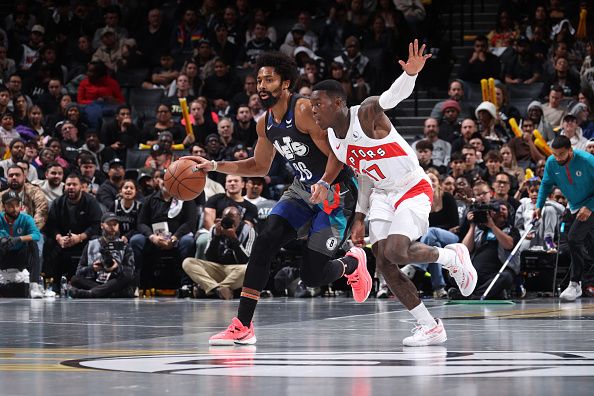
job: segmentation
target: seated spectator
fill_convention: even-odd
[[[44,195],[47,201],[49,206],[51,206],[52,202],[63,194],[64,185],[63,181],[64,175],[64,170],[62,166],[56,162],[49,162],[46,168],[44,179],[35,180],[30,183],[40,188]]]
[[[415,148],[420,166],[426,171],[432,168],[437,170],[440,174],[446,171],[446,166],[438,166],[434,164],[432,159],[433,145],[432,143],[426,140],[419,140],[415,146]]]
[[[98,129],[102,118],[104,114],[113,113],[119,104],[124,103],[124,99],[118,82],[112,78],[108,76],[106,67],[104,63],[100,61],[93,61],[88,64],[87,69],[86,78],[82,80],[78,88],[77,95],[77,102],[85,106],[85,112],[91,128]]]
[[[250,96],[248,104],[249,107],[253,117],[256,122],[258,122],[260,118],[262,118],[266,113],[265,108],[264,110],[260,101],[259,95],[257,93]]]
[[[234,149],[240,142],[235,139],[234,132],[234,124],[230,118],[222,118],[219,122],[217,126],[218,133],[220,137],[220,141],[223,145],[222,152],[223,159],[228,160],[233,160],[233,155]]]
[[[543,87],[539,96],[539,97],[544,98],[550,91],[554,87],[560,87],[562,91],[562,96],[567,98],[576,97],[580,88],[580,79],[569,72],[569,63],[567,59],[563,57],[559,57],[555,59],[554,68],[554,72],[552,76],[547,76],[544,80]]]
[[[234,133],[238,140],[244,144],[249,147],[254,147],[257,140],[256,122],[253,118],[252,114],[247,104],[241,104],[237,109],[237,113],[235,118]]]
[[[119,106],[116,110],[116,115],[114,119],[104,123],[101,128],[100,139],[101,143],[108,147],[120,159],[125,162],[126,160],[127,149],[137,148],[140,131],[132,119],[131,114],[131,109],[129,105],[124,104]]]
[[[548,251],[559,248],[556,244],[559,227],[567,208],[567,201],[560,189],[558,187],[554,187],[551,191],[545,202],[541,212],[541,218],[536,227],[535,236],[533,240],[532,246],[539,246]]]
[[[137,180],[138,185],[138,189],[139,199],[141,195],[144,202],[144,198],[151,194],[155,191],[156,182],[155,179],[156,179],[155,175],[156,171],[152,169],[143,168],[139,169],[139,174]]]
[[[515,42],[513,54],[507,59],[504,66],[505,72],[504,80],[506,84],[531,84],[540,80],[541,74],[541,69],[539,63],[534,56],[529,47],[530,42],[528,38],[524,36],[520,36]]]
[[[176,79],[179,74],[179,70],[174,67],[175,61],[172,55],[167,49],[163,49],[159,59],[159,66],[154,68],[150,77],[150,82],[143,82],[142,87],[146,89],[162,89],[166,92],[169,88],[171,83]]]
[[[159,49],[168,47],[170,35],[168,30],[163,23],[162,13],[159,8],[151,8],[148,12],[146,25],[142,25],[141,29],[137,32],[136,39],[138,44],[138,48],[143,56],[148,62],[150,66],[159,66]]]
[[[477,162],[478,158],[476,149],[472,145],[468,144],[462,148],[462,155],[464,159],[464,176],[468,178],[468,180],[473,181],[473,182],[480,178],[481,172],[481,168]]]
[[[14,59],[7,57],[7,49],[6,44],[0,43],[0,80],[4,81],[11,75],[16,72],[16,68]]]
[[[139,192],[135,181],[131,179],[125,179],[120,188],[118,197],[112,206],[108,208],[110,212],[115,213],[119,222],[119,228],[122,240],[127,244],[133,236],[138,233],[137,227],[138,217],[138,213],[142,204],[139,198]]]
[[[49,163],[56,162],[55,160],[56,156],[54,151],[51,148],[47,147],[40,150],[38,157],[31,163],[37,170],[38,176],[45,174],[45,172]],[[58,146],[60,146],[60,150],[61,152],[61,147],[58,140],[54,139],[53,143]],[[64,159],[64,163],[68,164],[67,163]]]
[[[101,44],[101,40],[102,34],[105,30],[107,28],[114,30],[115,32],[116,39],[124,39],[130,36],[129,35],[127,30],[124,27],[120,26],[121,19],[121,10],[119,6],[115,5],[111,5],[103,9],[103,18],[105,25],[96,29],[93,37],[92,44],[93,48],[97,49]]]
[[[452,143],[452,148],[451,152],[456,154],[456,152],[460,153],[464,145],[469,144],[472,137],[478,130],[476,122],[473,119],[467,118],[462,121],[460,129],[461,136],[455,139]]]
[[[231,206],[224,209],[220,220],[215,222],[208,235],[208,243],[205,254],[205,259],[187,258],[183,261],[183,269],[190,277],[204,291],[207,296],[217,295],[220,299],[229,300],[233,299],[233,291],[241,288],[243,281],[247,264],[256,233],[252,225],[242,220],[242,216],[237,206]]]
[[[173,162],[174,158],[172,149],[173,137],[169,132],[165,131],[160,133],[158,142],[151,147],[150,154],[145,161],[144,168],[163,171],[168,168],[171,163]]]
[[[498,210],[472,210],[468,212],[467,218],[470,223],[469,228],[462,241],[470,251],[473,264],[478,274],[478,284],[472,296],[479,297],[485,292],[507,258],[511,251],[520,239],[519,231],[510,224],[510,210],[504,202],[489,200],[486,204],[492,205],[495,209],[498,205]],[[515,278],[519,273],[520,268],[518,256],[515,257],[504,270],[486,297],[493,299],[507,299],[507,290],[512,288]],[[484,185],[480,188],[489,188]]]
[[[495,105],[490,102],[482,102],[476,109],[475,114],[478,121],[478,128],[483,138],[487,141],[489,149],[498,149],[509,140],[509,136],[503,125],[501,125],[501,121],[498,116]]]
[[[136,41],[133,39],[118,37],[114,28],[106,27],[101,30],[100,37],[101,44],[94,53],[92,57],[92,61],[99,61],[104,63],[107,68],[112,74],[125,69],[131,68],[138,63],[138,52],[136,48]]]
[[[581,128],[577,125],[577,119],[574,115],[568,114],[563,117],[563,119],[559,134],[568,137],[571,142],[572,147],[575,149],[585,150],[588,140],[583,136]],[[551,145],[553,141],[549,141],[549,145]]]
[[[484,156],[487,150],[486,149],[485,143],[482,137],[479,133],[475,133],[470,139],[469,144],[475,148],[476,156],[477,159],[476,162],[479,167],[484,167]]]
[[[39,51],[44,43],[45,28],[37,23],[31,28],[28,42],[20,45],[16,46],[13,57],[19,70],[27,72],[38,58],[39,56]]]
[[[268,195],[268,189],[264,177],[248,177],[245,185],[246,187],[246,195],[244,195],[244,199],[256,206],[258,210],[258,214],[257,231],[259,231],[263,225],[271,210],[277,201],[265,198],[263,195]]]
[[[594,154],[594,138],[591,138],[588,142],[587,146],[586,147],[586,151],[590,153],[590,154]]]
[[[511,16],[509,11],[505,9],[500,9],[497,14],[496,27],[488,33],[487,37],[490,47],[504,49],[512,46],[514,42],[519,36],[520,33],[517,24]]]
[[[0,213],[0,297],[22,297],[41,298],[43,294],[42,287],[39,283],[41,266],[39,262],[37,243],[42,237],[31,216],[21,212],[21,200],[19,194],[13,191],[8,191],[2,195],[1,203],[4,209]]]
[[[594,91],[594,40],[589,39],[586,44],[586,52],[587,56],[585,57],[580,69],[579,76],[580,74],[581,85],[590,89],[590,91]]]
[[[179,100],[184,97],[187,101],[187,103],[191,103],[195,97],[190,94],[190,85],[189,78],[186,74],[180,73],[175,81],[176,81],[176,88],[174,92],[171,96],[164,99],[163,102],[169,106],[172,111],[172,118],[178,123],[182,118],[182,111],[181,106]],[[192,142],[187,143],[191,144]]]
[[[524,235],[533,221],[533,215],[538,195],[538,191],[540,187],[540,180],[537,179],[529,184],[528,191],[528,197],[522,198],[515,214],[514,227],[519,230],[520,235]],[[522,251],[529,249],[531,246],[540,245],[542,246],[544,241],[539,241],[535,240],[536,232],[536,226],[527,234],[525,239],[520,246],[518,254]]]
[[[522,136],[513,138],[507,143],[519,165],[523,168],[533,167],[534,164],[545,157],[538,149],[535,145],[533,132],[535,128],[533,121],[530,118],[523,120],[521,124]]]
[[[42,138],[46,138],[49,136],[49,132],[46,128],[44,121],[43,113],[40,107],[36,105],[34,105],[29,108],[28,113],[28,122],[27,126],[37,135],[35,141]]]
[[[453,79],[449,84],[448,89],[448,98],[436,103],[431,112],[430,117],[440,120],[440,119],[444,114],[444,102],[451,100],[458,102],[460,110],[458,115],[463,118],[469,117],[473,115],[473,110],[471,106],[464,101],[464,93],[463,82],[457,79]]]
[[[117,158],[115,158],[109,161],[109,169],[107,174],[108,178],[102,183],[97,192],[96,196],[97,200],[104,208],[108,209],[112,207],[123,184],[125,172],[125,167],[122,161]]]
[[[92,130],[88,130],[85,134],[85,144],[81,146],[81,150],[88,151],[96,158],[96,162],[100,168],[100,169],[104,169],[104,165],[108,163],[113,159],[117,157],[111,147],[107,146],[100,142],[99,135],[96,131]]]
[[[512,210],[510,213],[510,218],[513,218],[515,216],[515,212],[520,205],[520,202],[509,192],[518,190],[518,182],[515,178],[504,171],[500,170],[490,184],[493,192],[493,197],[498,200],[507,203]]]
[[[223,22],[219,22],[214,25],[214,35],[211,41],[214,52],[224,60],[225,64],[231,65],[235,65],[236,63],[237,56],[239,52],[239,47],[234,42],[233,38],[229,37],[228,27]]]
[[[177,95],[177,80],[174,80],[170,86],[168,91],[166,92],[166,96],[171,97],[177,96],[180,97],[187,97],[188,104],[195,98],[197,97],[200,91],[202,85],[202,81],[198,74],[199,72],[198,64],[195,61],[189,60],[184,63],[181,70],[180,75],[185,75],[188,79],[188,84],[187,93],[181,95]]]
[[[65,121],[58,127],[62,140],[62,152],[64,153],[64,157],[70,164],[74,164],[77,157],[79,153],[79,149],[82,147],[84,142],[80,139],[79,135],[79,131],[75,124],[70,121]]]
[[[436,119],[432,118],[427,118],[424,123],[424,140],[432,143],[433,147],[432,155],[431,159],[433,164],[438,167],[445,166],[450,162],[451,148],[450,143],[439,138],[440,128]],[[416,145],[419,141],[413,143],[412,147],[415,149]]]
[[[580,102],[574,105],[568,113],[576,117],[578,126],[582,129],[583,136],[587,139],[594,138],[594,120],[590,120],[590,109],[589,109],[587,100],[584,96],[585,103]]]
[[[93,196],[82,191],[81,176],[71,173],[65,180],[65,193],[54,201],[50,208],[46,225],[45,234],[47,238],[44,248],[44,264],[46,268],[45,273],[54,279],[54,291],[58,290],[60,279],[64,274],[68,279],[75,273],[77,265],[72,258],[81,256],[83,249],[89,240],[97,236],[99,232],[102,213],[98,202]]]
[[[465,177],[465,171],[466,167],[465,160],[461,153],[462,152],[454,152],[450,158],[449,169],[449,175],[455,179],[459,177]]]
[[[457,101],[452,100],[448,100],[443,102],[442,108],[442,112],[439,119],[441,119],[439,126],[439,138],[447,142],[452,142],[460,136],[460,122],[458,121],[458,117],[460,113],[460,106]]]
[[[230,71],[229,67],[222,58],[217,57],[214,61],[214,73],[212,76],[205,78],[202,94],[210,100],[213,106],[214,111],[218,113],[220,116],[228,114],[230,102],[236,93],[241,90],[241,83],[235,74]]]
[[[253,25],[251,40],[247,41],[239,55],[237,61],[238,66],[241,66],[245,68],[251,68],[255,65],[257,57],[264,52],[274,50],[274,44],[267,35],[268,26],[265,21],[256,21]]]
[[[256,79],[254,75],[248,73],[245,77],[242,91],[234,95],[230,105],[231,107],[230,112],[237,115],[238,107],[243,104],[248,104],[250,96],[257,93],[256,84]]]
[[[119,219],[115,213],[107,212],[101,217],[101,237],[92,240],[83,248],[75,275],[71,279],[71,287],[68,294],[74,298],[132,297],[134,293],[132,286],[134,278],[134,255],[130,246],[120,236]]]
[[[10,92],[7,86],[3,84],[0,84],[0,114],[4,114],[8,112],[9,110],[8,106],[10,101]]]
[[[481,179],[491,185],[495,184],[498,175],[504,172],[502,165],[503,161],[503,157],[501,155],[499,151],[491,150],[486,154],[485,159],[485,167],[480,173]],[[518,187],[518,182],[509,175],[509,179],[511,191],[516,191]],[[497,197],[497,199],[504,199],[501,197]]]
[[[20,139],[21,137],[20,135],[14,127],[14,119],[12,113],[6,112],[0,115],[0,138],[4,147],[4,150],[10,146],[11,142],[15,139]],[[4,152],[2,150],[0,158],[4,158]]]
[[[76,103],[70,103],[65,106],[65,116],[60,122],[69,121],[76,126],[78,131],[81,136],[84,136],[89,127],[86,121],[86,115],[83,110],[82,112],[80,106]],[[57,126],[56,129],[60,129]],[[59,130],[56,131],[59,133]]]
[[[495,88],[496,96],[496,105],[498,112],[499,118],[503,125],[506,129],[510,129],[509,124],[509,118],[515,118],[517,122],[521,117],[519,110],[517,108],[510,104],[510,100],[508,92],[506,86],[502,84],[498,84]]]
[[[535,127],[541,134],[546,141],[553,139],[556,135],[551,126],[545,119],[543,116],[543,106],[540,102],[536,101],[531,101],[527,108],[527,118],[531,119]]]
[[[258,216],[258,211],[256,206],[244,198],[242,194],[245,184],[242,177],[235,175],[226,175],[225,180],[225,193],[217,194],[209,198],[206,202],[204,210],[203,225],[204,230],[210,230],[218,219],[222,218],[222,213],[224,209],[230,206],[235,206],[240,210],[241,219],[246,221],[252,225],[256,224]],[[196,239],[196,258],[204,258],[204,253],[206,246],[207,240],[203,233]]]
[[[156,123],[146,123],[140,136],[140,143],[151,146],[158,143],[159,137],[163,132],[167,132],[171,134],[174,144],[181,144],[187,136],[183,127],[172,119],[172,112],[170,106],[162,103],[157,106],[156,113]]]
[[[172,55],[178,60],[190,58],[199,41],[205,37],[207,31],[206,26],[201,19],[199,19],[197,12],[191,5],[186,5],[181,21],[173,30],[169,46],[172,50]]]
[[[84,191],[96,196],[100,186],[105,182],[105,176],[92,153],[84,151],[80,153],[76,160],[76,164],[78,167],[78,173],[87,183],[87,189]]]
[[[51,78],[48,83],[47,91],[38,97],[37,103],[45,114],[50,114],[58,112],[61,97],[65,91],[62,92],[63,88],[61,80],[58,78]]]
[[[567,109],[561,102],[563,95],[563,89],[559,86],[547,87],[549,89],[548,98],[548,102],[542,105],[543,117],[546,122],[550,124],[552,128],[556,128],[560,126],[564,116],[567,114]]]
[[[488,39],[484,36],[478,36],[474,42],[474,48],[473,52],[466,60],[462,62],[459,75],[462,80],[474,83],[479,84],[481,79],[488,78],[492,78],[499,79],[501,71],[501,65],[499,59],[488,51]]]
[[[217,55],[212,46],[211,41],[207,38],[202,38],[198,43],[197,47],[194,51],[194,55],[193,60],[197,68],[197,76],[203,81],[214,74],[214,65],[215,59]],[[169,89],[170,91],[175,83],[174,81]]]
[[[28,73],[29,76],[37,75],[39,73],[43,70],[47,70],[49,74],[50,78],[58,78],[62,81],[67,81],[68,75],[68,70],[66,66],[61,63],[58,57],[58,42],[54,43],[49,43],[42,46],[39,51],[39,56],[32,65]]]
[[[350,80],[348,73],[343,64],[336,62],[332,62],[330,65],[330,74],[329,78],[340,82],[343,88],[347,95],[347,104],[350,106],[360,102],[367,96],[368,92],[368,87],[364,85],[357,85],[355,88],[355,83]],[[257,118],[255,115],[255,121]]]
[[[362,53],[360,49],[360,42],[356,37],[352,36],[346,38],[344,45],[345,50],[339,55],[334,58],[334,62],[342,65],[347,72],[347,79],[351,81],[355,89],[361,87],[365,88],[367,96],[375,86],[376,81],[372,81],[372,65],[369,64],[369,58]]]
[[[16,126],[26,126],[28,123],[28,109],[29,105],[27,101],[27,96],[20,94],[15,96],[13,102],[13,115],[14,121]]]
[[[191,256],[194,242],[193,234],[196,228],[197,220],[197,210],[194,201],[179,201],[171,196],[164,187],[161,179],[159,185],[155,192],[145,198],[138,215],[138,234],[133,235],[130,241],[134,256],[136,279],[136,286],[138,286],[140,272],[145,268],[146,258],[153,257],[159,252],[169,252],[178,258],[176,267],[168,270],[177,275],[183,286],[189,283],[181,268],[181,261]]]
[[[7,176],[9,168],[13,165],[15,165],[17,161],[24,159],[25,151],[25,142],[20,138],[15,138],[9,145],[10,157],[4,160],[0,160],[0,166],[3,170],[3,174]],[[38,174],[36,169],[34,166],[30,166],[28,172],[26,176],[26,180],[31,181],[38,179]]]

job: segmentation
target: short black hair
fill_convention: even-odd
[[[563,148],[568,149],[572,147],[571,142],[571,140],[567,137],[563,135],[559,135],[557,136],[556,136],[551,144],[551,148],[556,149],[561,149]]]
[[[19,166],[16,163],[9,166],[6,171],[6,175],[7,177],[11,169],[16,169],[20,170],[24,175],[25,173],[25,171]]]
[[[418,152],[426,150],[434,151],[434,147],[433,144],[429,141],[424,139],[417,142],[415,147]]]
[[[338,81],[330,79],[321,81],[313,86],[312,91],[326,91],[329,96],[338,96],[346,102],[347,95],[341,83]]]
[[[78,179],[80,184],[81,182],[82,184],[82,178],[80,174],[76,172],[72,172],[68,174],[64,180],[71,179]]]
[[[276,72],[280,75],[282,81],[290,81],[289,88],[291,90],[298,77],[296,62],[292,58],[278,51],[272,51],[270,52],[266,52],[260,55],[256,60],[255,70],[257,71],[263,67],[273,67]]]

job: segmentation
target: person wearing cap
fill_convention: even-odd
[[[113,30],[117,38],[120,39],[129,37],[128,31],[123,27],[119,25],[121,20],[121,10],[119,6],[115,5],[111,5],[103,8],[103,17],[105,25],[95,30],[93,37],[92,44],[94,49],[98,49],[101,44],[102,33],[104,32],[105,28],[109,28]]]
[[[284,43],[290,45],[292,44],[296,46],[306,46],[315,52],[317,52],[319,39],[317,34],[311,29],[312,20],[311,15],[308,11],[302,10],[297,17],[297,22],[292,27],[291,31],[287,33]],[[287,55],[291,55],[292,53],[287,53]],[[282,45],[281,50],[282,52]]]
[[[92,57],[92,61],[102,61],[110,71],[115,73],[119,70],[133,67],[137,59],[136,42],[134,39],[128,38],[118,37],[115,29],[111,27],[107,26],[100,31],[100,36],[101,44],[94,53]]]
[[[92,153],[87,151],[82,151],[78,156],[76,160],[78,167],[79,174],[84,178],[88,180],[88,187],[87,192],[95,196],[97,194],[99,187],[106,179],[106,178],[100,167],[98,166],[96,157],[94,157]]]
[[[513,54],[507,58],[504,64],[505,75],[504,78],[506,84],[531,84],[540,80],[541,73],[541,69],[539,64],[534,57],[530,49],[530,40],[525,36],[520,36],[515,42],[513,49]]]
[[[594,121],[589,119],[590,113],[588,106],[586,103],[579,102],[570,109],[569,114],[576,116],[578,126],[582,129],[583,135],[586,139],[594,138]]]
[[[71,279],[71,287],[68,294],[74,298],[130,297],[134,295],[133,281],[134,277],[134,255],[131,247],[120,238],[120,228],[118,216],[112,212],[106,212],[101,219],[101,236],[90,241],[83,249],[75,274]]]
[[[296,23],[287,34],[285,41],[280,47],[280,51],[284,53],[289,56],[293,56],[295,49],[302,46],[306,47],[311,48],[311,47],[305,40],[306,29],[304,25],[300,23]]]
[[[32,217],[25,213],[21,212],[21,199],[17,192],[10,190],[2,195],[1,202],[4,210],[0,210],[0,297],[24,297],[39,298],[43,297],[43,289],[39,283],[41,266],[39,260],[37,243],[41,238],[41,234]]]
[[[440,117],[435,119],[441,120],[439,122],[439,138],[447,142],[451,142],[460,134],[460,125],[458,118],[461,113],[461,107],[459,102],[450,98],[442,103],[442,108]]]
[[[109,166],[107,174],[108,178],[99,188],[96,196],[99,203],[107,209],[112,207],[117,197],[119,191],[123,183],[125,174],[125,167],[123,162],[118,158],[114,158],[109,161]]]
[[[9,147],[10,153],[10,157],[4,160],[0,161],[0,168],[2,168],[4,172],[4,175],[7,175],[7,171],[10,166],[16,164],[17,161],[24,159],[25,151],[25,143],[23,139],[19,138],[15,138],[10,142]],[[38,174],[36,169],[34,166],[30,166],[27,175],[27,180],[29,181],[38,180]]]
[[[587,143],[586,148],[585,150],[591,154],[593,154],[594,156],[594,137],[592,138],[590,138]]]
[[[568,136],[559,135],[553,140],[551,147],[553,154],[547,159],[535,209],[533,215],[535,219],[539,219],[547,197],[554,186],[558,186],[568,201],[571,217],[566,223],[568,245],[571,258],[570,275],[570,282],[568,286],[559,296],[562,300],[573,301],[581,296],[582,292],[581,285],[585,261],[585,242],[594,238],[594,197],[594,156],[581,150],[574,148]],[[589,252],[591,257],[593,252]]]
[[[44,43],[45,28],[42,25],[36,24],[31,29],[28,42],[19,46],[16,51],[14,57],[18,69],[24,71],[28,71],[39,56],[39,51]]]
[[[438,167],[447,166],[450,160],[451,150],[451,144],[446,141],[439,138],[440,131],[440,127],[437,120],[433,118],[427,118],[424,123],[424,138],[422,140],[432,143],[432,163]],[[416,146],[420,140],[414,142],[411,147],[416,150]]]
[[[76,272],[76,262],[72,258],[80,256],[84,247],[90,240],[99,235],[102,212],[99,203],[93,195],[83,192],[82,187],[81,176],[76,173],[71,173],[66,177],[64,194],[53,202],[50,208],[45,230],[45,234],[47,239],[44,248],[44,265],[46,269],[46,274],[54,278],[53,289],[59,290],[60,277],[64,275],[69,278]]]
[[[585,150],[588,140],[583,136],[582,129],[578,126],[577,122],[577,118],[572,114],[568,114],[563,117],[561,128],[558,133],[558,135],[562,135],[569,138],[572,146],[575,149]],[[554,140],[548,142],[550,146]]]
[[[552,140],[556,135],[551,126],[545,119],[543,116],[543,109],[542,105],[539,101],[535,100],[530,102],[526,110],[527,118],[531,119],[535,127],[541,134],[546,141]]]

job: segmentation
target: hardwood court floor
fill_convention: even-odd
[[[435,315],[443,319],[449,339],[443,347],[403,348],[401,340],[410,334],[413,322],[408,312],[395,300],[371,300],[359,305],[347,297],[332,298],[300,299],[273,298],[260,301],[255,320],[258,342],[256,347],[208,347],[208,336],[227,326],[236,311],[237,301],[157,299],[116,300],[0,300],[0,395],[88,396],[99,395],[288,395],[325,396],[416,395],[591,395],[594,387],[594,301],[585,298],[575,303],[560,303],[555,299],[528,300],[512,305],[446,305],[439,301],[425,301]]]

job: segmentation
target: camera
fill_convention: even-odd
[[[221,227],[224,229],[228,229],[233,228],[234,224],[234,220],[230,217],[223,217],[221,220]]]
[[[102,265],[106,269],[112,267],[113,263],[114,257],[116,257],[115,252],[124,250],[125,246],[124,242],[120,240],[116,240],[112,241],[108,241],[105,245],[100,248],[101,260]]]
[[[473,203],[470,207],[470,212],[474,213],[474,216],[472,222],[476,224],[486,224],[488,221],[488,211],[500,212],[500,205],[495,203],[484,204],[482,203]]]

